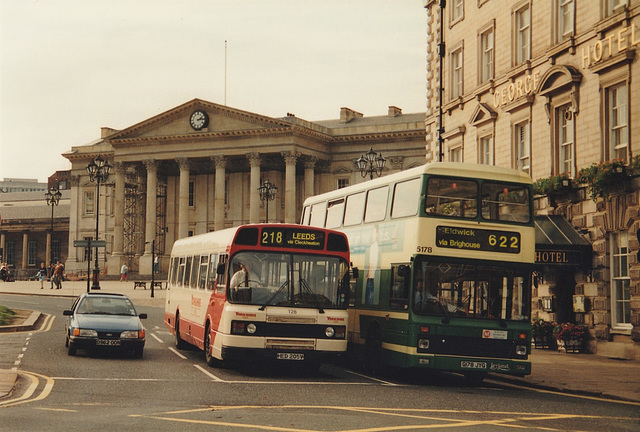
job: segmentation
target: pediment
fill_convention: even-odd
[[[486,104],[482,103],[479,103],[473,112],[469,121],[469,124],[476,127],[489,121],[494,121],[497,117],[497,113]]]
[[[202,138],[210,138],[218,135],[222,136],[245,135],[264,133],[270,131],[280,131],[290,129],[292,124],[281,120],[197,99],[191,101],[109,135],[104,139],[113,144],[130,144],[138,142],[168,141],[177,140],[196,140]],[[204,111],[208,117],[208,125],[200,130],[195,130],[190,123],[191,114],[197,110]]]

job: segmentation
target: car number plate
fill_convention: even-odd
[[[110,339],[97,339],[96,341],[96,345],[103,346],[120,346],[120,340]]]
[[[277,359],[280,360],[304,360],[304,354],[300,353],[277,353]]]

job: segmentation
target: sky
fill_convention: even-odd
[[[404,113],[426,112],[426,15],[422,0],[0,0],[0,178],[28,178],[45,182],[55,171],[70,169],[72,165],[60,154],[99,139],[102,126],[121,130],[196,98],[271,117],[284,117],[288,112],[309,121],[339,118],[340,107],[347,106],[368,116],[385,115],[390,105],[401,107]]]

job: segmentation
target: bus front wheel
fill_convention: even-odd
[[[204,347],[205,359],[208,366],[212,367],[216,365],[216,359],[212,356],[211,351],[211,334],[209,322],[208,321],[205,328]]]
[[[175,347],[178,349],[185,349],[186,347],[186,343],[185,341],[181,339],[180,334],[180,323],[179,325],[180,319],[179,314],[180,313],[176,312],[175,319],[175,328],[174,326],[175,334]]]

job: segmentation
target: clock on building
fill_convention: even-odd
[[[196,110],[191,114],[190,119],[190,123],[191,127],[195,130],[200,130],[204,128],[208,125],[209,118],[206,112],[201,110]]]

